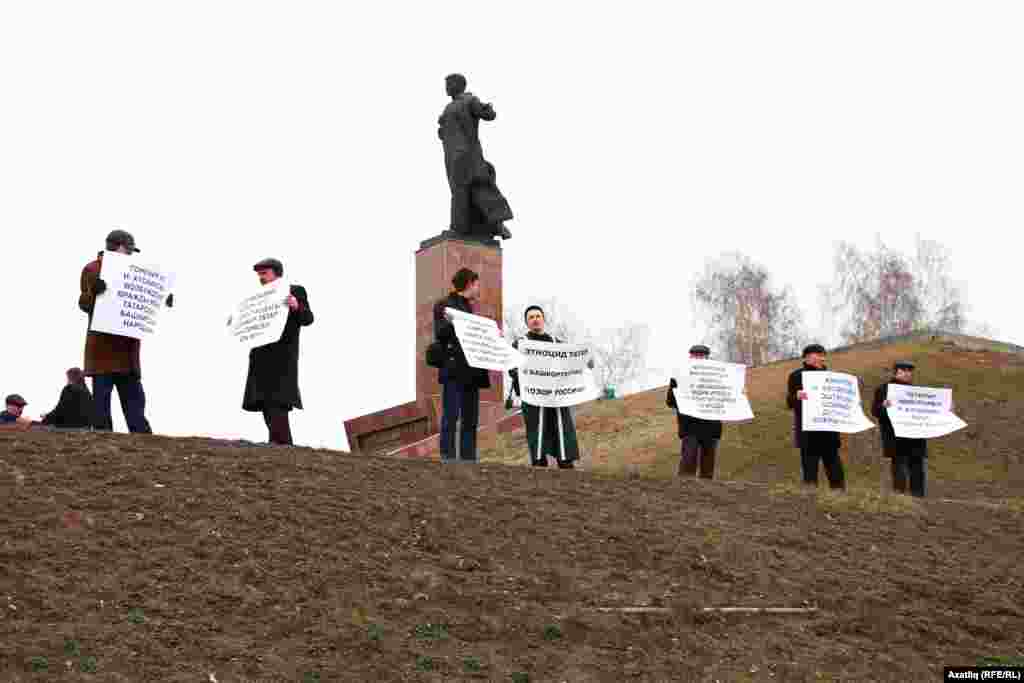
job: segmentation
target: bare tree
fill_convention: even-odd
[[[874,248],[862,250],[847,242],[837,243],[834,256],[834,279],[825,298],[831,307],[830,313],[841,321],[841,335],[844,342],[855,343],[890,336],[906,334],[918,329],[929,328],[958,332],[964,329],[967,322],[963,290],[952,279],[952,259],[949,250],[940,243],[922,239],[918,235],[914,257],[908,257],[890,248],[877,237]]]
[[[925,324],[930,327],[951,332],[963,332],[967,325],[966,302],[962,285],[955,283],[952,277],[952,253],[947,247],[936,241],[922,239],[919,234],[916,239],[916,251],[914,263],[919,293],[924,310]]]
[[[802,313],[791,288],[776,286],[765,268],[739,252],[729,252],[708,261],[703,274],[695,282],[692,298],[696,319],[702,319],[708,331],[706,340],[721,349],[720,354],[728,360],[749,365],[760,365],[777,359],[794,355],[802,338],[804,325]]]
[[[647,369],[646,363],[650,334],[648,325],[627,323],[620,327],[604,331],[588,341],[595,364],[593,372],[599,389],[619,388],[646,375]]]

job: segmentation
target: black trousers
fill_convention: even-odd
[[[811,445],[803,444],[800,449],[803,483],[811,485],[817,485],[818,479],[818,465],[819,461],[823,464],[831,489],[845,489],[845,474],[838,447],[832,446]]]
[[[907,493],[909,479],[909,494],[916,497],[924,497],[926,493],[926,478],[927,456],[919,452],[911,451],[904,453],[896,453],[891,456],[891,464],[893,480],[893,489],[900,493]]]
[[[265,406],[263,410],[263,417],[269,433],[269,441],[272,444],[283,445],[293,445],[292,436],[290,426],[289,410],[287,407],[275,406]]]
[[[714,477],[717,446],[719,440],[714,438],[707,438],[691,435],[687,435],[682,438],[681,451],[681,456],[678,473],[680,477],[685,476],[693,476],[697,474],[699,462],[700,478],[710,479]]]

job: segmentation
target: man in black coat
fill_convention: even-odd
[[[93,398],[86,385],[83,371],[79,368],[72,368],[66,371],[67,383],[61,393],[57,407],[43,417],[42,424],[61,429],[87,429],[92,427],[94,422],[94,407]]]
[[[678,406],[673,390],[678,387],[677,379],[671,378],[665,404],[677,411],[678,433],[681,440],[681,458],[678,471],[679,477],[696,475],[699,463],[700,477],[706,479],[714,478],[717,447],[722,435],[722,421],[703,419],[678,412]],[[689,349],[689,358],[696,360],[706,360],[710,354],[710,349],[703,345],[695,345]]]
[[[816,486],[818,481],[818,461],[823,463],[831,489],[845,489],[845,474],[839,451],[841,444],[840,433],[832,431],[804,431],[802,423],[802,401],[807,400],[807,393],[803,390],[802,377],[803,372],[828,371],[825,363],[826,353],[824,347],[819,344],[813,344],[806,347],[803,352],[803,366],[792,372],[788,378],[787,405],[794,413],[794,446],[800,450],[803,481],[806,485]]]
[[[479,274],[467,268],[462,268],[454,276],[452,282],[454,291],[434,305],[434,333],[436,341],[444,347],[444,363],[439,369],[439,382],[442,386],[442,413],[440,429],[440,450],[442,462],[477,462],[476,438],[479,421],[479,401],[480,389],[490,388],[490,378],[487,370],[470,367],[463,351],[450,316],[445,311],[446,307],[467,313],[473,313],[472,302],[478,299],[480,294]],[[457,450],[455,437],[457,423],[460,431]]]
[[[926,485],[927,439],[897,438],[888,411],[892,403],[888,399],[888,388],[890,384],[912,385],[914,364],[908,361],[899,361],[894,364],[894,374],[889,384],[883,384],[875,392],[872,408],[872,413],[879,421],[884,456],[891,459],[891,465],[894,491],[906,494],[909,474],[910,495],[918,497],[925,497]]]
[[[270,444],[292,445],[293,441],[290,427],[289,412],[294,408],[303,409],[298,383],[298,368],[299,344],[301,327],[311,325],[314,320],[305,288],[291,284],[287,304],[289,312],[285,328],[279,341],[255,348],[250,351],[248,372],[243,401],[243,411],[262,412],[269,434]],[[252,266],[263,286],[272,283],[283,275],[283,265],[278,259],[265,259]]]

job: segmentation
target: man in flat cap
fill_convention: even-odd
[[[23,417],[23,411],[27,403],[23,397],[18,394],[11,394],[6,397],[5,402],[5,410],[0,413],[0,429],[7,430],[26,429],[32,424],[31,420]]]
[[[290,293],[286,301],[289,311],[287,321],[280,340],[266,345],[254,348],[250,351],[248,372],[243,401],[243,411],[261,412],[268,430],[270,444],[293,445],[289,415],[292,408],[303,409],[298,383],[298,364],[300,335],[301,327],[311,325],[314,320],[305,288],[298,285],[290,285]],[[261,284],[266,286],[283,276],[283,264],[277,259],[269,258],[256,263],[253,267]]]
[[[153,433],[150,424],[145,416],[146,399],[141,380],[140,340],[130,337],[90,331],[96,298],[107,290],[107,283],[100,277],[103,255],[102,251],[83,268],[80,279],[79,308],[88,315],[88,323],[83,368],[85,376],[92,378],[93,389],[95,429],[109,431],[113,429],[111,407],[112,392],[116,388],[129,431],[133,433]],[[130,255],[140,251],[136,246],[134,237],[127,231],[116,229],[108,234],[105,245],[107,251]],[[168,307],[173,306],[173,295],[168,295],[165,302]]]
[[[678,470],[679,477],[696,475],[699,467],[700,477],[704,479],[714,478],[716,452],[722,433],[722,421],[704,419],[680,413],[673,390],[679,386],[677,380],[672,377],[668,390],[666,404],[677,412],[678,432],[681,442],[681,458]],[[707,360],[710,355],[710,349],[703,345],[693,345],[689,351],[689,358],[693,360]]]
[[[804,372],[827,371],[825,348],[819,344],[811,344],[804,349],[802,366],[791,373],[788,380],[787,399],[787,407],[794,412],[794,446],[800,450],[802,476],[804,484],[817,487],[819,462],[823,463],[831,489],[845,489],[845,473],[839,453],[841,438],[839,432],[829,431],[804,431],[802,421],[802,401],[807,400],[807,393],[803,390],[802,377]]]
[[[884,456],[890,458],[894,490],[900,493],[906,493],[909,485],[910,495],[924,498],[926,490],[927,439],[901,438],[896,436],[888,412],[891,402],[887,397],[889,384],[912,385],[915,366],[911,361],[899,361],[894,364],[892,377],[889,383],[879,386],[875,393],[871,412],[879,421]]]

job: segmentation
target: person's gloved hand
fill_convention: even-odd
[[[107,286],[104,280],[98,277],[95,281],[93,288],[93,292],[95,295],[99,295],[103,293],[107,290]]]
[[[173,308],[174,298],[173,292],[166,297],[165,303],[168,308]]]

